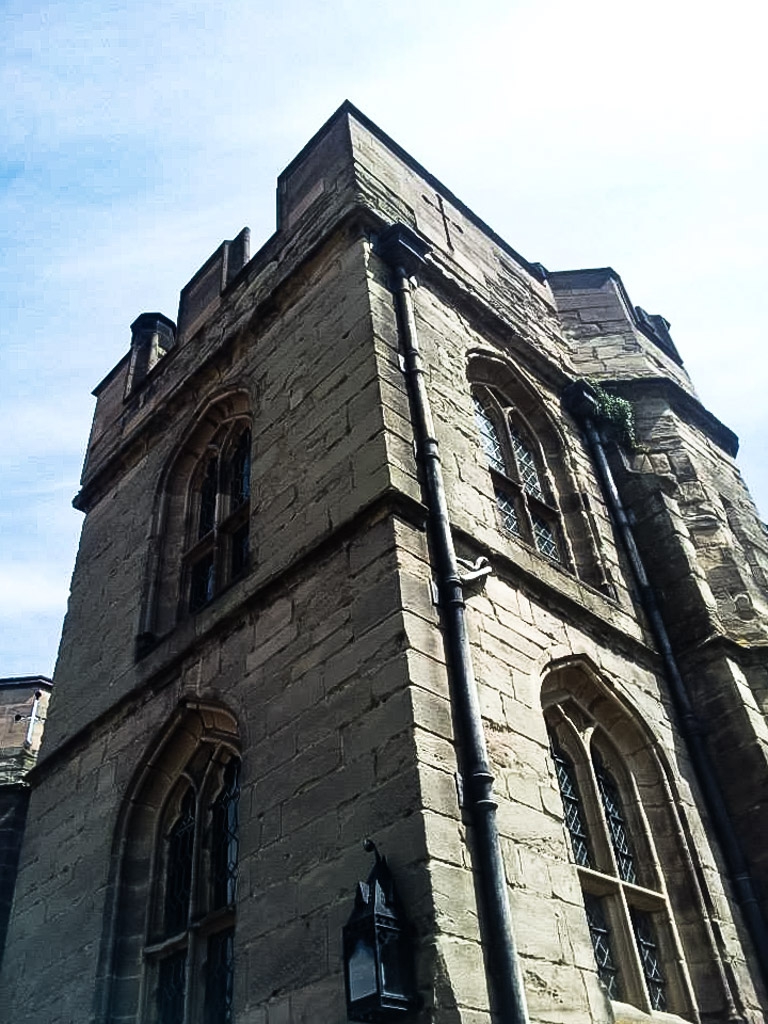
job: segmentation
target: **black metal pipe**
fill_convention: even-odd
[[[417,456],[423,476],[424,499],[429,511],[429,537],[438,593],[451,696],[459,742],[465,806],[473,827],[474,845],[473,859],[480,905],[479,916],[491,1009],[498,1024],[525,1024],[529,1021],[520,965],[512,929],[505,871],[496,822],[496,803],[492,794],[493,778],[490,770],[467,629],[463,588],[453,544],[438,445],[435,434],[415,324],[410,275],[421,264],[428,249],[422,239],[404,225],[396,225],[380,238],[377,250],[392,269],[398,332],[410,403]]]
[[[667,629],[635,540],[634,534],[609,464],[600,432],[595,422],[596,404],[588,386],[577,381],[564,395],[565,405],[581,422],[615,523],[618,529],[631,566],[642,604],[664,664],[669,690],[677,715],[679,728],[690,755],[692,764],[725,861],[732,885],[753,943],[764,983],[768,988],[768,929],[743,850],[735,831],[707,747],[701,722],[694,708],[675,656]]]

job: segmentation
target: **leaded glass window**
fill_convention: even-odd
[[[536,463],[532,450],[525,442],[516,426],[510,420],[509,429],[513,451],[523,489],[529,494],[543,500],[544,496]]]
[[[199,524],[197,533],[198,539],[202,539],[213,529],[215,521],[217,486],[217,461],[214,457],[208,461],[200,490]]]
[[[234,508],[239,506],[250,498],[250,467],[251,435],[249,430],[244,430],[240,436],[230,460],[230,488],[231,500]]]
[[[675,951],[676,937],[670,921],[670,910],[651,835],[640,823],[646,822],[639,800],[640,792],[625,761],[618,755],[607,733],[590,714],[596,703],[563,696],[560,688],[557,701],[546,712],[552,762],[563,809],[563,820],[581,885],[588,929],[598,975],[610,998],[634,1004],[645,1011],[666,1010],[676,1013],[686,1013],[693,1003],[685,994],[686,982],[680,968],[681,952],[664,955],[665,950]],[[616,729],[618,716],[608,717],[610,730]],[[670,973],[676,979],[674,987],[669,982]]]
[[[192,614],[203,608],[224,588],[247,570],[251,557],[250,534],[250,507],[251,432],[241,419],[223,427],[208,449],[205,458],[193,478],[190,499],[194,517],[191,542],[184,557],[186,605]]]
[[[474,402],[475,419],[480,436],[481,444],[489,465],[503,474],[506,470],[504,457],[497,427],[479,399],[475,397]]]
[[[602,901],[595,896],[585,892],[584,897],[584,905],[598,973],[611,998],[619,999],[621,995],[620,976],[612,950],[612,943],[611,934],[603,910]]]
[[[584,813],[576,782],[572,760],[560,749],[555,739],[551,736],[551,752],[554,763],[564,811],[564,818],[569,834],[576,863],[586,867],[591,867],[588,837],[584,823]]]
[[[492,474],[498,514],[502,528],[507,532],[529,543],[541,554],[554,562],[562,562],[561,543],[558,537],[560,517],[548,484],[542,458],[518,421],[518,413],[502,395],[490,388],[478,388],[473,397],[474,416],[482,450],[488,467]]]
[[[535,545],[539,551],[546,556],[555,561],[560,561],[559,552],[551,523],[534,513],[531,515]]]
[[[205,745],[188,764],[189,781],[184,791],[165,809],[170,818],[161,852],[163,901],[161,917],[145,949],[145,956],[154,969],[154,991],[149,1018],[155,1024],[187,1024],[199,1018],[209,1024],[229,1024],[233,1021],[235,904],[238,867],[239,830],[240,762],[228,748]]]
[[[212,553],[208,553],[192,565],[190,576],[190,587],[189,606],[191,611],[197,611],[210,601],[213,597],[215,592],[214,581],[214,561]]]
[[[195,794],[191,786],[186,792],[182,801],[179,816],[173,824],[169,833],[166,874],[165,911],[165,930],[167,934],[174,934],[187,927],[192,884],[193,858],[195,823]]]
[[[656,940],[650,914],[634,909],[630,912],[633,928],[645,980],[653,1010],[667,1010],[666,989],[666,982],[662,972]]]
[[[184,1024],[186,977],[187,955],[185,950],[171,955],[160,961],[156,1000],[157,998],[158,1024]]]
[[[624,881],[635,883],[637,879],[634,856],[631,849],[621,800],[618,789],[610,773],[605,767],[600,753],[596,750],[593,754],[593,764],[607,824],[610,838],[616,858],[619,874]]]
[[[502,524],[509,533],[520,536],[520,525],[517,511],[513,499],[510,495],[500,488],[496,486],[495,490],[497,506]]]
[[[231,760],[225,769],[222,787],[213,805],[211,837],[211,862],[212,902],[214,907],[230,905],[234,904],[236,891],[239,831],[238,823],[239,787],[239,762]]]
[[[205,974],[206,978],[205,1017],[206,1024],[232,1024],[233,1018],[234,972],[234,929],[228,929],[210,937],[208,941]]]

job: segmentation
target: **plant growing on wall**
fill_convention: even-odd
[[[597,424],[607,440],[611,440],[633,451],[638,449],[633,409],[631,404],[628,400],[614,395],[605,390],[601,385],[593,381],[586,381],[594,395],[596,402]]]

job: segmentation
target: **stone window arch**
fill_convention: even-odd
[[[708,918],[707,900],[694,867],[697,859],[680,817],[670,770],[661,760],[657,746],[636,715],[607,688],[598,675],[577,662],[552,670],[544,681],[542,700],[550,749],[553,781],[561,800],[568,851],[579,880],[597,973],[613,1005],[616,1020],[643,1019],[661,1011],[680,1021],[720,1020],[734,1011],[734,1001],[720,949]]]
[[[468,373],[474,419],[472,426],[479,458],[488,470],[500,531],[510,538],[523,543],[551,562],[611,597],[616,595],[596,519],[599,515],[595,502],[602,502],[596,482],[590,478],[589,461],[577,431],[571,433],[564,422],[558,399],[551,395],[549,402],[522,370],[506,359],[480,351],[469,356]]]
[[[224,423],[209,442],[193,473],[188,496],[187,538],[183,558],[182,599],[188,611],[195,612],[206,605],[224,587],[242,575],[249,565],[251,431],[248,420],[239,417]]]
[[[139,656],[184,617],[197,612],[250,569],[255,558],[251,530],[251,421],[248,398],[243,392],[232,392],[209,403],[195,418],[166,465],[159,485],[149,549],[146,595],[137,648]]]
[[[560,524],[560,513],[545,461],[534,433],[512,401],[500,391],[486,385],[474,385],[473,400],[475,420],[482,447],[492,479],[500,523],[506,532],[527,542],[541,554],[555,562],[568,564],[569,560]]]
[[[106,972],[104,1019],[112,1023],[128,1019],[146,1024],[232,1024],[235,960],[234,946],[238,863],[240,770],[236,723],[228,711],[215,705],[197,704],[181,709],[175,722],[138,773],[124,806],[116,838],[116,896],[110,959]]]

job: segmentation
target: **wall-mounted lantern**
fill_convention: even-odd
[[[375,853],[375,862],[366,882],[358,882],[354,908],[343,930],[343,949],[348,1018],[353,1021],[368,1022],[387,1022],[413,1011],[417,1005],[413,980],[413,952],[408,926],[398,906],[392,877],[384,858],[380,856],[373,841],[367,839],[364,844],[366,851]]]

